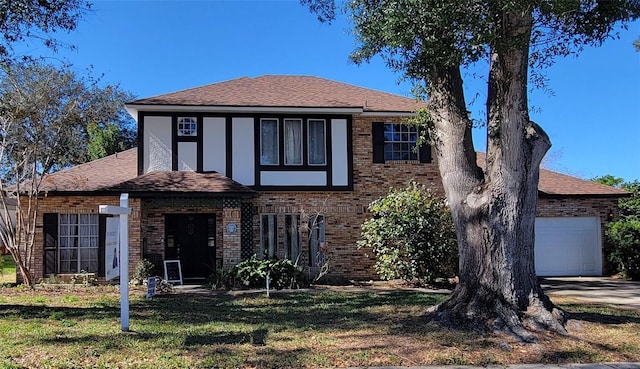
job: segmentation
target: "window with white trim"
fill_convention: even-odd
[[[92,273],[97,273],[99,268],[98,261],[99,235],[98,230],[99,218],[98,214],[60,214],[58,218],[58,240],[59,244],[58,253],[58,269],[59,273],[78,273],[82,271]]]
[[[177,126],[177,136],[184,136],[193,137],[197,136],[197,117],[178,117]]]
[[[418,137],[418,127],[404,124],[394,123],[384,123],[384,159],[389,161],[396,160],[418,160],[418,152],[416,148]]]
[[[284,142],[285,158],[284,156],[285,165],[303,165],[303,160],[302,153],[303,149],[302,130],[302,119],[284,119]]]
[[[259,258],[275,258],[277,251],[277,244],[278,240],[277,235],[277,214],[262,214],[260,218],[261,219],[260,226],[261,232],[260,249]]]

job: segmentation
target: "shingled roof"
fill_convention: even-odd
[[[46,176],[41,186],[41,190],[47,192],[88,192],[105,191],[114,186],[134,178],[137,176],[137,148],[135,148],[93,161],[75,166],[65,170]]]
[[[573,196],[604,196],[619,197],[629,195],[626,191],[620,189],[567,175],[543,169],[540,171],[539,190],[540,197]]]
[[[157,171],[144,174],[140,176],[137,175],[137,147],[129,150],[94,161],[76,166],[47,176],[41,187],[42,191],[51,194],[57,194],[92,193],[101,194],[113,192],[146,193],[179,193],[192,195],[201,194],[218,194],[244,196],[252,196],[255,191],[240,184],[219,173],[214,172],[206,173],[175,171]]]
[[[179,193],[184,194],[219,194],[245,196],[253,195],[255,191],[240,184],[219,173],[214,172],[208,173],[185,172],[179,171],[160,171],[152,172],[137,176],[137,150],[135,148],[94,161],[76,166],[47,176],[43,184],[42,190],[51,194],[96,193],[123,192],[153,194]],[[542,169],[540,173],[539,190],[541,197],[572,196],[615,197],[626,196],[626,192],[619,189],[548,170]],[[483,154],[479,154],[479,158],[483,158]]]
[[[594,182],[567,175],[541,168],[538,188],[540,197],[578,196],[611,197],[619,197],[629,195],[626,191]],[[477,152],[477,161],[479,166],[484,167],[486,158],[486,154],[482,152]]]
[[[338,108],[356,109],[366,112],[398,112],[409,113],[415,111],[420,104],[414,99],[312,76],[265,75],[253,78],[245,77],[133,101],[126,104],[130,107],[142,105],[151,106],[157,105],[215,107],[311,108]]]
[[[209,194],[223,194],[227,195],[252,196],[256,192],[240,184],[217,172],[202,173],[198,173],[190,171],[153,171],[132,179],[110,188],[110,190],[121,192],[141,192],[157,194],[162,193],[181,193],[190,195]]]

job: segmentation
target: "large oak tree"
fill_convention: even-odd
[[[565,332],[563,315],[544,294],[536,277],[534,266],[534,229],[540,164],[551,143],[543,129],[529,119],[528,94],[530,80],[541,82],[542,68],[553,63],[554,58],[580,51],[585,45],[598,45],[613,34],[615,25],[638,18],[640,3],[636,0],[351,0],[344,6],[353,23],[353,32],[359,44],[351,56],[358,64],[380,54],[389,67],[425,86],[427,110],[420,115],[427,126],[434,146],[445,191],[455,222],[460,254],[460,282],[447,300],[437,307],[434,317],[445,323],[477,328],[503,329],[527,341],[534,338],[531,331],[543,329]],[[472,140],[472,125],[464,95],[461,69],[483,60],[488,61],[486,115],[487,149],[485,164],[480,168]],[[300,0],[325,22],[335,18],[336,6],[333,0]]]

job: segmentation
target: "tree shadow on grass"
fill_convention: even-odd
[[[80,308],[74,307],[64,307],[44,305],[34,305],[0,304],[0,318],[12,316],[18,316],[27,319],[31,318],[40,319],[47,319],[58,320],[66,318],[79,319],[85,318],[88,319],[118,319],[120,309],[112,307],[84,307]]]

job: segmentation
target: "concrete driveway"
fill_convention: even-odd
[[[618,305],[636,309],[640,309],[640,282],[636,281],[626,281],[603,277],[554,277],[541,279],[541,284],[546,293],[551,296],[558,295],[573,297],[583,300],[597,303]]]

